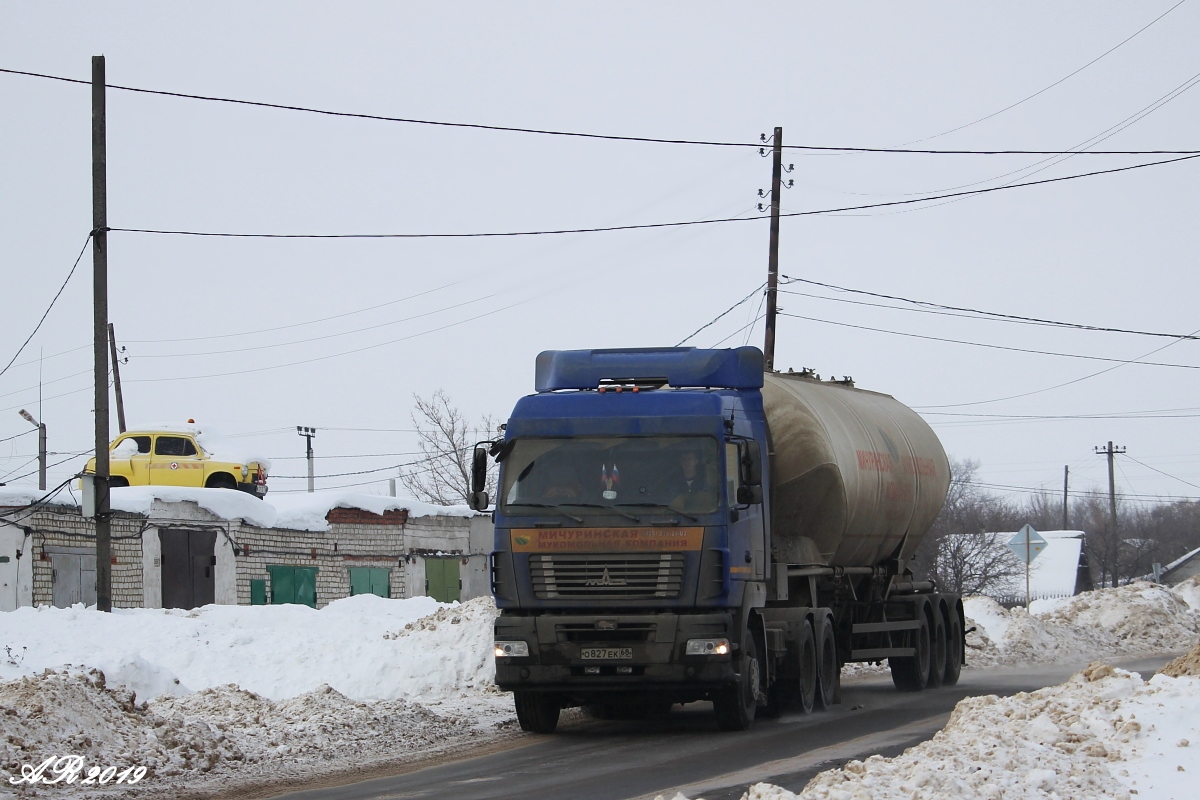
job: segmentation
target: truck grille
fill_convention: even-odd
[[[578,554],[561,554],[537,554],[530,556],[530,573],[535,596],[539,599],[609,598],[630,599],[666,599],[678,597],[681,591],[685,559],[682,553]]]

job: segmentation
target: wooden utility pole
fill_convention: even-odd
[[[93,247],[95,423],[95,476],[96,578],[97,610],[111,612],[111,559],[109,478],[108,334],[106,172],[106,127],[105,56],[93,56],[92,61],[92,134],[93,217],[92,243]]]
[[[1069,465],[1064,465],[1063,505],[1062,528],[1065,531],[1069,529],[1068,502],[1069,469]]]
[[[775,127],[773,139],[770,238],[766,306],[764,353],[764,369],[769,372],[774,370],[774,358],[776,331],[780,202],[782,175],[782,127]]]
[[[1114,456],[1118,454],[1124,454],[1127,449],[1123,446],[1115,448],[1111,440],[1105,448],[1095,447],[1094,451],[1098,454],[1107,455],[1110,501],[1110,550],[1112,562],[1111,578],[1113,587],[1118,586],[1119,568],[1119,556],[1120,540],[1118,530],[1118,521],[1115,494]]]
[[[114,325],[110,322],[108,328],[110,351],[112,366],[119,433],[125,433],[126,429],[121,381],[119,371],[119,362],[118,351],[115,339]]]

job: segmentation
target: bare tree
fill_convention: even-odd
[[[942,510],[914,558],[923,575],[936,581],[939,588],[962,594],[978,594],[1004,585],[1023,572],[1023,565],[1005,545],[1005,536],[997,532],[1015,530],[1022,511],[1000,498],[983,493],[977,484],[975,476],[980,464],[972,460],[951,460],[951,484]]]
[[[495,419],[490,415],[484,415],[476,422],[469,421],[440,388],[427,399],[414,394],[414,408],[410,416],[417,433],[419,450],[422,456],[419,462],[400,472],[399,478],[404,487],[417,499],[440,505],[455,505],[467,503],[470,494],[471,470],[474,444],[494,435],[496,428]],[[490,462],[486,489],[490,495],[495,496],[496,478],[495,465]]]

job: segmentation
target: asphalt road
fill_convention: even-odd
[[[344,786],[286,794],[287,800],[388,800],[404,798],[475,800],[518,798],[525,800],[629,800],[681,793],[710,800],[738,800],[750,784],[765,780],[797,792],[818,772],[875,754],[893,756],[929,738],[944,725],[956,703],[969,695],[1008,695],[1060,683],[1086,663],[987,672],[965,671],[956,687],[915,693],[898,693],[885,675],[844,683],[841,703],[831,711],[757,721],[749,732],[731,733],[718,732],[709,703],[678,707],[665,719],[651,722],[591,721],[569,726],[550,736],[527,736],[525,744],[487,755],[459,760],[401,775]],[[1115,662],[1147,676],[1168,661],[1167,657]]]

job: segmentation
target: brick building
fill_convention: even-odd
[[[465,600],[489,593],[487,559],[492,543],[490,519],[463,508],[442,508],[395,498],[328,492],[264,501],[231,490],[135,487],[113,490],[112,545],[112,601],[114,607],[189,608],[210,604],[302,603],[318,607],[351,594],[372,593],[395,598],[428,595],[444,601]],[[76,602],[95,603],[95,531],[92,521],[81,517],[79,506],[57,502],[30,509],[17,491],[0,489],[0,611],[31,605],[67,606]]]

